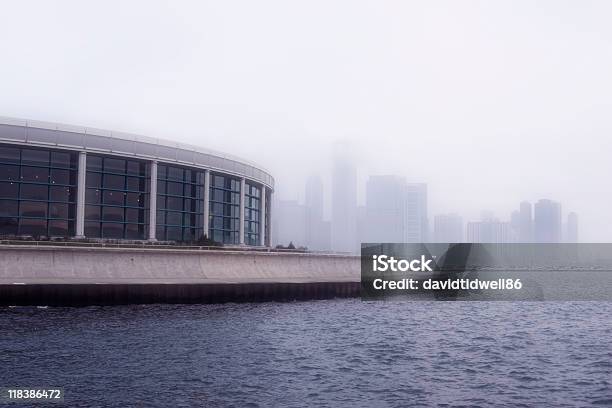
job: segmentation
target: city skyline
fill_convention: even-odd
[[[369,175],[364,186],[366,202],[358,203],[356,193],[360,186],[356,178],[357,166],[350,156],[351,146],[344,142],[334,144],[334,163],[331,167],[335,180],[330,193],[331,214],[325,215],[325,192],[320,174],[311,174],[304,187],[304,200],[295,199],[286,200],[276,197],[277,217],[272,238],[274,244],[281,245],[293,244],[315,250],[331,250],[339,252],[359,252],[359,242],[433,242],[546,243],[579,242],[580,228],[578,214],[571,210],[564,213],[560,202],[542,197],[533,203],[525,200],[518,203],[517,208],[500,218],[494,211],[482,208],[478,217],[465,217],[457,212],[429,214],[428,187],[427,183],[408,183],[406,177],[393,174]],[[340,216],[340,220],[335,220],[333,216]]]

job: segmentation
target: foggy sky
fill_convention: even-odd
[[[233,153],[261,164],[273,173],[280,198],[302,198],[306,176],[319,172],[329,190],[332,141],[346,139],[354,146],[359,163],[359,197],[362,202],[367,174],[399,174],[414,182],[428,182],[430,223],[437,213],[459,212],[468,222],[486,208],[505,221],[522,200],[552,199],[562,202],[564,217],[570,210],[579,213],[581,241],[612,241],[612,196],[610,192],[612,137],[612,2],[569,1],[344,1],[102,1],[2,1],[3,22],[0,26],[0,115],[124,131],[196,144]]]

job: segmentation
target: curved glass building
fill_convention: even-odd
[[[129,134],[57,124],[0,118],[0,236],[69,237],[196,242],[205,236],[223,244],[269,245],[271,210],[270,206],[274,183],[272,176],[259,166],[229,155],[193,146]]]

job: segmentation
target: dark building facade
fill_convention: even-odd
[[[191,146],[127,134],[55,124],[0,118],[0,236],[64,237],[195,242],[206,236],[220,243],[251,246],[269,245],[270,229],[270,203],[274,181],[271,175],[260,167],[231,156]]]

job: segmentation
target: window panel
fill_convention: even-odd
[[[86,174],[86,186],[89,187],[94,187],[98,188],[102,187],[102,173],[88,172]]]
[[[126,161],[122,159],[117,159],[113,158],[105,157],[103,163],[104,172],[115,173],[125,173],[126,169]]]
[[[102,195],[101,191],[96,189],[87,189],[86,192],[86,197],[85,202],[88,204],[97,204],[101,203],[101,199]]]
[[[104,174],[103,181],[103,187],[109,189],[124,190],[125,188],[125,178],[124,176],[109,174]]]
[[[70,175],[75,173],[68,170],[55,169],[51,169],[50,181],[52,185],[53,184],[76,185],[76,180],[71,180]]]
[[[122,192],[112,191],[108,191],[108,190],[103,192],[103,202],[104,204],[113,205],[123,205],[124,201],[124,195]]]
[[[74,187],[54,186],[49,187],[49,197],[50,201],[60,201],[75,202],[75,194],[76,190]]]
[[[144,191],[145,189],[145,180],[144,178],[132,177],[127,177],[126,181],[127,189],[127,190],[136,191]]]
[[[88,220],[100,220],[101,207],[99,206],[86,205],[85,208],[85,219]]]
[[[0,146],[0,162],[5,163],[20,163],[20,150],[19,148],[4,146]]]
[[[102,210],[102,220],[105,221],[110,221],[123,222],[124,220],[124,208],[120,207],[103,207]]]
[[[51,166],[56,167],[66,167],[64,168],[76,167],[76,154],[67,152],[51,152]]]
[[[17,235],[18,231],[18,218],[12,217],[0,217],[0,235]],[[2,211],[0,211],[0,214],[2,214]]]
[[[100,223],[98,222],[85,222],[84,229],[85,236],[90,237],[99,238],[101,230],[100,229]]]
[[[19,205],[19,215],[23,217],[34,217],[47,218],[48,204],[47,202],[37,202],[21,201]]]
[[[169,182],[167,184],[167,194],[174,195],[183,195],[183,183]]]
[[[103,160],[101,156],[88,155],[86,160],[87,164],[87,170],[90,171],[102,171],[102,162]]]
[[[22,149],[22,153],[21,160],[22,164],[29,164],[49,166],[49,160],[50,152],[46,150],[38,150]]]
[[[20,174],[19,166],[12,165],[0,164],[0,180],[15,181],[19,181],[20,179],[19,172]]]
[[[35,236],[47,235],[47,221],[44,219],[33,219],[21,218],[19,222],[19,235],[30,235]]]
[[[49,236],[57,236],[66,237],[73,234],[69,234],[69,222],[65,220],[50,220],[48,226]]]
[[[111,238],[118,239],[123,238],[124,234],[123,228],[124,230],[123,224],[115,223],[102,223],[102,238]]]
[[[3,217],[7,217],[18,216],[19,214],[18,207],[19,209],[19,202],[15,200],[16,201],[10,200],[0,200],[0,216]]]
[[[26,181],[44,183],[48,183],[49,177],[49,168],[37,167],[33,167],[21,166],[21,180]]]
[[[128,206],[139,207],[143,207],[144,205],[144,194],[138,193],[127,193],[126,198],[126,205]]]
[[[22,184],[20,191],[20,199],[44,200],[48,200],[49,190],[49,185],[26,184]]]
[[[180,241],[182,240],[182,228],[180,227],[172,227],[170,226],[166,228],[166,230],[167,240]]]
[[[19,183],[13,182],[0,182],[0,198],[18,198],[19,192]]]
[[[144,216],[143,211],[141,211],[137,209],[129,209],[129,208],[125,210],[125,222],[130,223],[140,223],[144,222]]]

